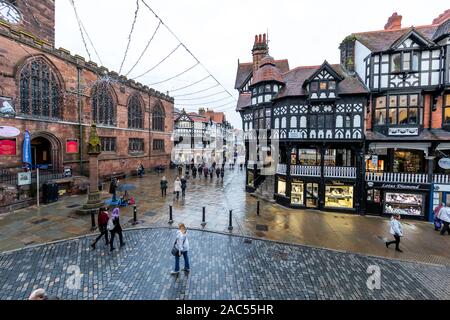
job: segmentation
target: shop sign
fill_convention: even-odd
[[[31,185],[32,181],[31,171],[27,172],[19,172],[18,175],[18,186]]]
[[[417,190],[421,189],[421,185],[415,185],[397,184],[384,184],[380,187],[382,188],[389,189],[396,189],[413,190]]]
[[[0,140],[0,155],[16,155],[16,140],[14,139],[4,139]]]
[[[66,143],[66,153],[78,153],[78,140],[67,140]]]
[[[440,159],[438,163],[439,167],[441,167],[443,169],[450,169],[450,158],[444,158]]]
[[[434,186],[434,191],[437,192],[450,192],[450,185],[436,184]]]

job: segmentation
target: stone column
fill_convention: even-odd
[[[88,196],[88,200],[81,210],[78,210],[78,213],[83,214],[88,214],[92,211],[100,208],[105,204],[101,201],[100,196],[101,194],[98,189],[98,181],[99,183],[98,174],[98,157],[101,153],[101,149],[100,140],[97,134],[96,125],[92,125],[90,133],[89,142],[88,146],[89,146],[88,152],[89,158],[89,165],[90,187]]]

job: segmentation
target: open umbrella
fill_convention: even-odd
[[[23,159],[24,168],[31,168],[32,163],[31,154],[31,143],[30,134],[28,130],[26,130],[25,133],[23,145],[22,155]]]
[[[123,192],[127,191],[131,191],[136,189],[136,186],[131,184],[121,184],[123,185],[119,185],[119,188],[118,186],[117,191]]]

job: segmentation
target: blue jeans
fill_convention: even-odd
[[[188,251],[183,251],[182,253],[184,260],[184,265],[186,270],[189,270],[190,268],[188,255]],[[180,270],[180,256],[176,255],[178,256],[175,256],[175,272],[179,272]]]

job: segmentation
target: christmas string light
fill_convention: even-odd
[[[212,77],[213,76],[209,75],[204,78],[202,78],[202,79],[191,84],[183,87],[172,90],[171,90],[168,92],[173,92],[180,91],[193,86],[204,81],[205,80]]]
[[[128,41],[124,56],[119,70],[119,74],[121,74],[123,67],[124,64],[129,50],[135,26],[138,16],[140,8],[139,4],[139,0],[136,0],[136,9],[133,22],[132,25],[131,30],[128,37]]]
[[[214,101],[207,102],[203,102],[192,104],[175,104],[178,106],[195,106],[200,104],[205,105],[207,105],[219,102],[224,101],[228,99],[230,99],[230,97],[228,96],[226,97],[225,98]]]
[[[195,68],[195,67],[199,65],[198,61],[197,63],[192,66],[189,68],[176,75],[165,80],[150,84],[150,86],[152,86],[158,84],[164,83],[174,79],[190,71]]]
[[[194,95],[200,93],[202,93],[217,87],[221,85],[217,84],[213,86],[206,89],[205,89],[195,92],[192,93],[179,95],[173,96],[175,98],[189,96]]]
[[[74,0],[70,0],[70,2],[72,6],[73,7],[77,22],[78,22],[79,29],[84,46],[89,58],[89,60],[92,60],[84,35],[81,25],[80,19],[75,4]]]
[[[154,32],[149,41],[148,41],[146,46],[138,59],[131,69],[128,72],[125,76],[128,77],[129,75],[139,63],[148,49],[155,36],[159,29],[161,25],[161,21],[159,21],[157,26]]]
[[[179,101],[188,101],[199,100],[211,97],[216,96],[223,93],[226,93],[226,91],[220,91],[222,92],[218,92],[210,95],[199,97],[194,98],[180,99],[177,98],[176,100]]]

